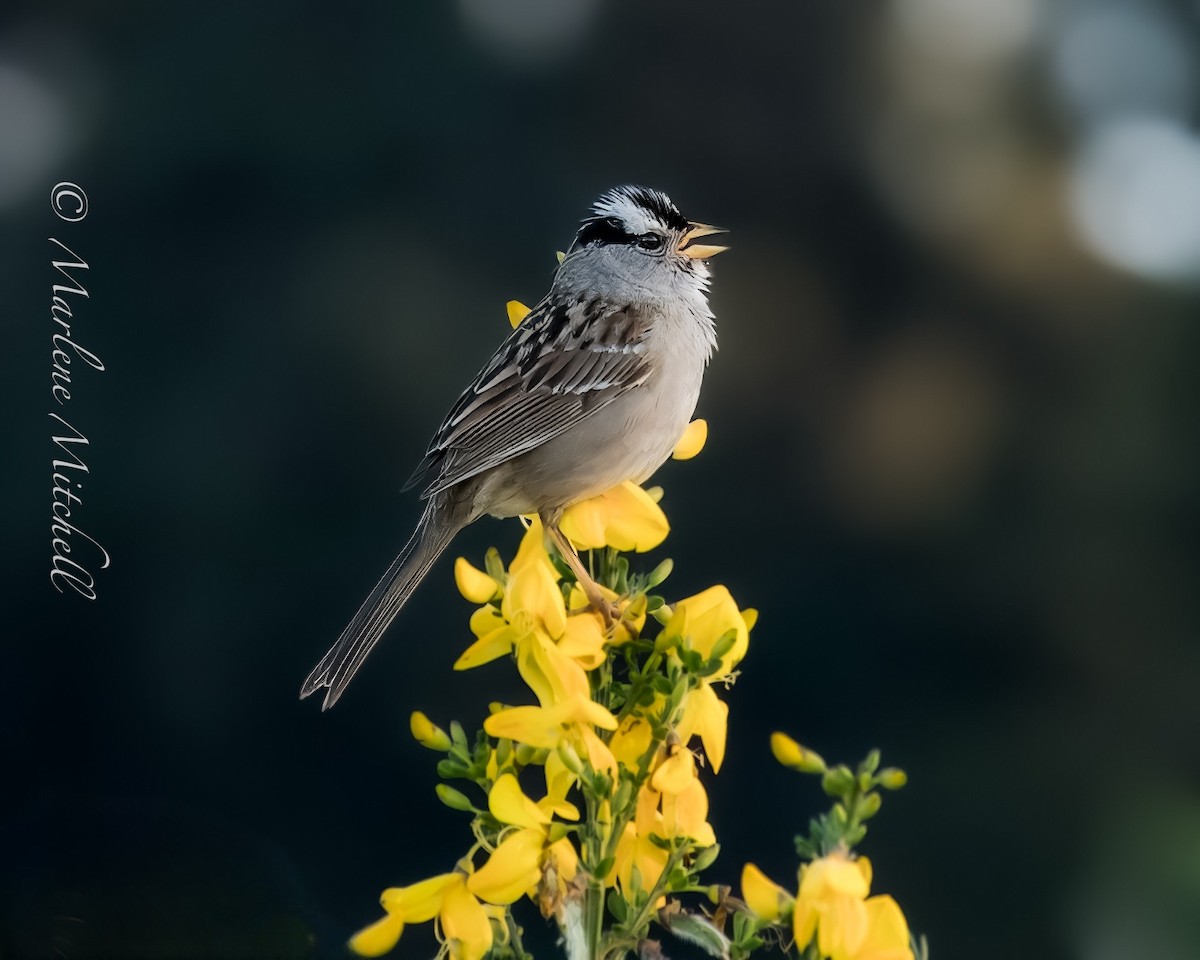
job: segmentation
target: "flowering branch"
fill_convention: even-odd
[[[420,712],[411,715],[412,736],[441,755],[436,793],[446,806],[469,815],[472,843],[449,872],[381,894],[385,916],[350,939],[350,947],[362,956],[379,956],[393,949],[407,924],[434,921],[443,954],[458,960],[527,958],[515,907],[526,899],[558,930],[567,960],[616,960],[634,954],[646,960],[665,957],[655,930],[726,960],[739,960],[773,943],[800,957],[839,960],[913,960],[925,950],[912,944],[904,916],[891,896],[870,896],[871,863],[854,852],[881,806],[881,791],[901,788],[906,776],[896,768],[880,769],[877,751],[855,768],[832,766],[782,733],[772,735],[771,750],[786,767],[817,776],[834,805],[795,840],[801,862],[795,894],[769,880],[751,863],[742,871],[740,900],[725,886],[701,880],[721,851],[708,816],[708,793],[697,771],[702,763],[718,775],[725,756],[728,709],[719,692],[735,681],[758,616],[719,585],[670,603],[658,591],[673,569],[669,559],[645,574],[632,569],[628,555],[658,547],[670,529],[658,502],[662,493],[627,483],[567,510],[561,525],[616,613],[610,619],[593,609],[569,567],[548,545],[539,522],[532,518],[510,563],[492,548],[480,568],[459,557],[454,574],[460,593],[477,607],[469,619],[473,639],[453,666],[460,671],[501,663],[515,666],[534,702],[494,705],[473,739],[454,721],[445,731]],[[694,456],[703,445],[707,426],[697,420],[681,440],[677,456]],[[514,326],[523,315],[510,304]]]

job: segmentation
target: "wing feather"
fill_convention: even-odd
[[[425,498],[529,451],[566,431],[644,381],[652,372],[644,352],[650,317],[642,310],[594,301],[552,306],[543,300],[501,346],[450,410],[406,488],[426,482]]]

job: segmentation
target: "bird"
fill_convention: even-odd
[[[729,248],[696,241],[726,230],[686,219],[664,191],[627,184],[603,192],[582,222],[553,276],[550,289],[494,353],[446,414],[404,490],[422,485],[423,510],[414,533],[336,641],[301,685],[301,700],[324,689],[323,711],[333,706],[431,567],[459,531],[486,514],[501,518],[537,514],[547,536],[575,574],[591,605],[609,617],[609,607],[558,523],[567,508],[625,481],[644,482],[670,455],[695,412],[704,373],[717,345],[714,317],[708,302],[709,258]]]

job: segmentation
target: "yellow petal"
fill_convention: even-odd
[[[511,327],[516,328],[528,315],[531,311],[529,307],[517,300],[509,300],[506,305],[507,316],[510,323]]]
[[[492,661],[510,653],[519,633],[506,624],[482,636],[467,648],[454,663],[453,669],[459,671],[471,669]]]
[[[677,731],[682,742],[686,744],[692,735],[699,735],[714,773],[718,773],[722,765],[725,752],[727,735],[728,705],[719,699],[710,684],[704,683],[687,695],[684,705],[684,714]]]
[[[579,696],[573,699],[574,709],[570,715],[573,722],[593,725],[607,731],[613,731],[617,729],[618,723],[614,715],[601,705],[583,696]]]
[[[614,781],[613,785],[615,789],[618,770],[616,760],[608,746],[588,727],[582,727],[580,737],[589,763],[594,770],[608,774]],[[611,729],[616,727],[616,719],[612,718],[612,726],[605,729]]]
[[[512,571],[502,603],[502,613],[512,623],[520,611],[528,614],[555,639],[561,637],[566,625],[566,611],[562,593],[558,586],[557,578],[546,565],[539,563],[527,563]]]
[[[669,532],[669,524],[660,507],[641,487],[627,481],[597,496],[566,509],[560,525],[561,530],[580,549],[593,549],[610,545],[620,551],[644,552],[661,544]]]
[[[499,845],[485,864],[468,879],[467,884],[470,891],[482,899],[495,904],[508,904],[514,902],[537,885],[541,874],[539,863],[546,835],[542,828],[525,828],[511,834]]]
[[[421,745],[433,750],[445,752],[451,748],[451,741],[446,732],[431,722],[427,716],[421,711],[414,711],[410,718],[410,729],[413,736]]]
[[[719,639],[730,630],[734,630],[735,638],[732,648],[722,656],[720,671],[711,679],[718,679],[728,674],[744,656],[748,647],[748,632],[745,621],[727,588],[722,585],[716,585],[696,595],[679,601],[672,609],[672,615],[659,638],[659,643],[678,637],[685,639],[689,648],[707,657]]]
[[[780,918],[789,907],[792,897],[786,890],[766,877],[756,865],[747,862],[743,870],[741,882],[743,899],[749,908],[760,920],[772,922]]]
[[[866,938],[868,930],[868,914],[863,900],[847,897],[837,897],[825,904],[818,924],[817,935],[818,947],[821,953],[839,960],[850,960],[855,957]]]
[[[867,916],[868,933],[853,960],[913,960],[909,931],[905,917],[893,898],[887,895],[873,896],[865,901]]]
[[[405,926],[399,916],[390,914],[380,920],[361,930],[352,937],[348,943],[350,949],[361,956],[368,957],[376,957],[384,955],[394,948]]]
[[[548,756],[544,769],[547,792],[547,797],[556,801],[563,801],[576,782],[577,778],[556,751]]]
[[[523,827],[543,827],[550,823],[550,818],[540,810],[536,804],[523,793],[515,776],[507,772],[497,780],[488,795],[488,806],[491,813],[502,823]]]
[[[484,723],[484,729],[490,736],[509,739],[535,747],[553,749],[564,737],[564,730],[557,709],[537,706],[519,706],[500,711],[488,717]]]
[[[799,893],[800,897],[813,900],[829,900],[839,897],[864,900],[869,892],[870,876],[870,862],[865,858],[851,860],[843,853],[833,853],[809,864],[803,871]]]
[[[389,913],[397,915],[406,922],[417,923],[428,921],[436,915],[440,909],[445,892],[462,875],[455,873],[445,873],[403,888],[390,888],[384,891],[381,897],[381,903]]]
[[[668,836],[689,837],[701,846],[710,846],[716,843],[715,833],[707,820],[709,806],[707,794],[699,780],[694,779],[678,794],[663,793],[662,798],[662,814],[664,834]]]
[[[696,778],[694,757],[688,749],[680,748],[660,765],[653,775],[651,781],[652,788],[662,793],[678,794],[688,787]]]
[[[567,617],[564,633],[558,643],[559,651],[576,661],[585,670],[591,671],[606,661],[605,636],[599,613],[585,613]]]
[[[447,890],[440,916],[442,932],[450,949],[451,957],[455,960],[481,960],[490,950],[493,940],[492,928],[486,912],[479,902],[467,889],[465,883],[460,882]]]
[[[565,654],[541,632],[537,631],[522,639],[517,646],[518,669],[522,677],[538,698],[542,706],[549,707],[577,696],[590,697],[590,688],[586,673],[577,662]]]
[[[546,549],[544,530],[538,517],[534,515],[528,519],[528,526],[509,569],[510,575],[529,565],[543,565],[550,575],[557,580],[558,573],[550,559]]]
[[[611,739],[609,744],[614,756],[630,770],[636,770],[642,758],[650,748],[652,740],[652,732],[650,723],[639,716],[632,714],[625,718],[618,730]]]
[[[578,854],[570,840],[565,837],[548,846],[546,853],[546,859],[553,864],[560,879],[568,883],[574,879],[578,871]]]
[[[811,942],[816,932],[819,915],[817,904],[803,898],[796,898],[793,917],[793,934],[794,940],[802,956],[806,946]]]
[[[488,604],[479,608],[471,615],[469,623],[471,631],[477,638],[481,638],[499,628],[507,625],[499,608],[492,604]]]
[[[672,454],[672,458],[678,460],[687,460],[696,456],[702,449],[706,442],[708,434],[708,426],[705,419],[696,419],[690,423],[677,443]]]
[[[483,604],[493,599],[500,592],[500,585],[487,573],[474,567],[464,557],[458,557],[455,562],[454,573],[456,584],[463,597],[472,603]]]

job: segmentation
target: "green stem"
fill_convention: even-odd
[[[672,871],[693,844],[685,843],[673,850],[658,879],[649,894],[646,902],[632,924],[627,925],[626,929],[636,937],[644,924],[648,924],[651,912],[655,910],[655,905],[657,901],[665,892]]]
[[[513,916],[511,908],[505,911],[506,921],[513,950],[519,960],[524,960],[529,956],[526,952],[523,946],[520,929]]]
[[[589,877],[587,890],[585,896],[585,933],[587,940],[589,960],[598,960],[603,936],[603,918],[604,902],[602,881],[594,875]]]

